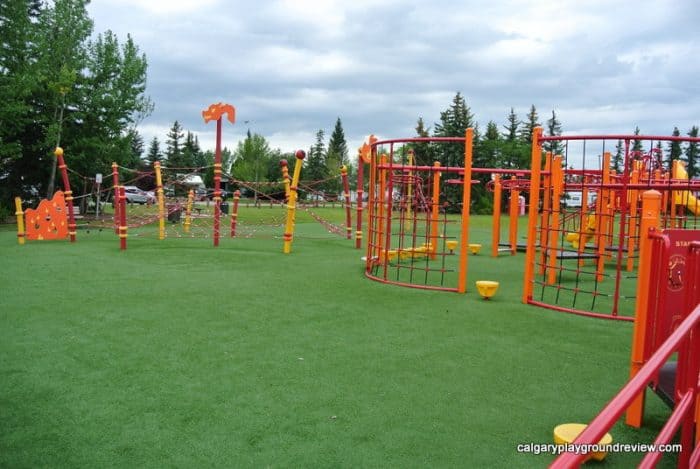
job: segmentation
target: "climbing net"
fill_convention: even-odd
[[[466,275],[468,232],[465,224],[464,186],[469,196],[471,160],[462,167],[421,166],[414,164],[412,145],[420,139],[404,139],[373,143],[369,178],[366,274],[369,278],[385,283],[428,289],[464,292]],[[465,138],[433,138],[424,141],[436,140],[456,145],[465,145]]]
[[[220,233],[222,237],[251,238],[282,238],[287,206],[283,182],[253,182],[238,180],[233,175],[223,173],[229,187],[236,187],[248,196],[240,199],[241,212],[234,213],[234,207],[240,204],[237,198],[229,190],[219,206],[222,212]],[[169,238],[209,238],[213,236],[215,203],[213,190],[196,191],[194,187],[202,184],[202,175],[210,168],[174,168],[162,167],[161,172],[164,191],[164,237]],[[127,194],[126,217],[129,237],[160,237],[160,211],[157,201],[156,178],[154,170],[139,170],[118,166],[118,185],[128,188],[143,188]],[[295,237],[325,238],[345,235],[347,229],[331,217],[335,209],[345,209],[348,203],[327,195],[316,188],[325,181],[302,181],[299,189],[304,197],[313,201],[301,200],[297,202],[297,229]],[[112,180],[98,188],[93,178],[87,178],[74,172],[72,176],[81,178],[93,188],[75,199],[77,203],[92,207],[93,217],[86,213],[79,226],[88,231],[118,230],[118,223],[115,217],[114,198],[115,186]],[[99,211],[94,208],[97,200],[101,201]]]
[[[539,137],[533,144],[533,167],[538,167],[543,144],[558,151],[546,153],[537,196],[530,210],[529,249],[526,264],[525,296],[530,303],[562,311],[614,319],[631,320],[634,313],[638,260],[642,196],[645,191],[655,189],[663,195],[661,227],[697,229],[700,224],[700,207],[694,194],[700,187],[697,181],[691,181],[679,161],[669,165],[664,161],[662,149],[672,142],[690,144],[700,140],[687,138],[630,136]]]

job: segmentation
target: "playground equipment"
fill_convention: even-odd
[[[673,410],[653,443],[658,446],[668,445],[678,436],[678,468],[695,468],[700,466],[700,392],[699,378],[700,374],[700,230],[661,229],[664,196],[661,191],[651,190],[643,193],[642,219],[640,232],[638,298],[637,298],[632,349],[630,380],[573,441],[574,445],[589,445],[597,442],[626,411],[626,423],[634,427],[642,426],[646,388],[650,385]],[[566,451],[552,463],[551,468],[559,469],[577,467],[587,456]],[[653,468],[665,453],[658,450],[645,453],[639,467]],[[675,353],[677,359],[669,360]]]
[[[295,154],[296,162],[289,192],[289,198],[287,206],[287,215],[284,236],[283,252],[287,254],[291,252],[291,244],[293,240],[295,221],[295,214],[297,197],[297,193],[302,164],[302,162],[306,155],[303,150],[297,150]]]
[[[64,239],[69,236],[71,242],[76,242],[76,226],[72,193],[68,173],[68,169],[64,159],[64,153],[62,147],[56,147],[54,153],[57,158],[57,164],[61,174],[64,190],[56,192],[51,200],[45,199],[41,200],[37,209],[28,209],[23,213],[20,198],[15,198],[16,215],[18,228],[18,244],[24,244],[25,240],[41,240]]]
[[[576,423],[567,423],[556,426],[553,431],[553,439],[555,444],[560,445],[564,445],[571,444],[585,429],[588,425]],[[607,456],[607,451],[594,451],[589,453],[585,454],[584,462],[590,459],[601,461]],[[604,446],[613,444],[613,438],[609,433],[605,433],[601,439],[596,443],[600,447],[604,447]]]
[[[524,251],[527,246],[523,243],[517,243],[519,217],[525,214],[525,199],[520,192],[529,190],[529,180],[523,177],[529,175],[530,171],[517,170],[513,170],[509,179],[503,179],[501,174],[496,173],[492,175],[492,180],[486,187],[494,193],[492,224],[492,256],[496,257],[502,252],[509,252],[511,255],[515,255],[517,251]],[[501,233],[501,228],[502,196],[503,190],[509,190],[509,200],[508,204],[509,224],[508,243],[501,243],[500,239]]]
[[[476,282],[476,288],[480,295],[483,299],[487,300],[493,297],[496,293],[499,287],[499,282],[493,281],[481,280]]]
[[[469,218],[473,130],[467,129],[464,137],[441,137],[378,141],[372,138],[360,150],[360,161],[370,163],[369,178],[367,244],[365,272],[367,277],[381,282],[419,288],[460,292],[466,292],[469,237]],[[453,145],[464,145],[464,167],[442,167],[438,161],[432,166],[416,166],[409,154],[410,145],[423,142],[436,142]],[[360,221],[361,210],[358,202],[358,233],[361,229]],[[448,184],[453,198],[445,198]]]
[[[681,191],[674,191],[674,204],[683,206],[688,210],[695,215],[700,215],[700,201],[688,190],[683,190]],[[672,178],[676,180],[688,181],[688,175],[683,163],[678,160],[673,161],[672,174]]]
[[[528,239],[523,290],[523,302],[555,310],[605,318],[632,321],[636,295],[642,193],[650,188],[661,192],[660,228],[694,229],[700,226],[700,218],[694,212],[698,204],[692,193],[700,188],[700,181],[689,180],[682,170],[664,167],[660,148],[672,141],[691,143],[699,143],[699,138],[627,135],[555,137],[542,137],[540,128],[533,135],[528,226]],[[619,172],[615,170],[609,147],[621,147]],[[542,145],[546,142],[563,148],[561,155],[542,152]],[[580,195],[580,203],[567,205],[567,193]]]
[[[229,104],[217,103],[209,106],[207,110],[201,111],[205,124],[212,120],[216,120],[216,144],[214,166],[214,212],[213,241],[215,247],[219,245],[220,230],[221,198],[221,176],[222,172],[221,151],[222,123],[222,118],[225,113],[231,125],[235,122],[235,108]],[[158,194],[159,198],[159,206],[162,206],[163,195],[161,187]]]

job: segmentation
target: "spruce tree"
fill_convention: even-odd
[[[547,120],[547,136],[561,136],[562,130],[561,122],[557,118],[554,110],[552,110],[552,117]],[[563,148],[563,144],[559,141],[549,141],[544,143],[543,147],[545,151],[549,151],[553,155],[561,155]]]
[[[440,123],[435,124],[434,136],[445,137],[464,137],[466,129],[471,127],[475,127],[474,116],[461,93],[457,92],[449,108],[440,113]],[[464,148],[458,145],[450,144],[440,144],[440,161],[443,166],[463,166]]]
[[[641,140],[639,139],[635,139],[634,138],[633,143],[631,150],[634,154],[633,156],[635,157],[639,157],[640,156],[642,151],[643,151],[643,145]],[[640,135],[640,130],[638,126],[636,126],[634,131],[634,135],[636,136]]]
[[[183,129],[179,122],[175,120],[167,135],[165,156],[166,156],[167,165],[172,168],[182,168],[185,166],[182,155],[182,139],[184,135]]]
[[[163,155],[160,148],[160,143],[157,137],[153,137],[150,143],[147,151],[146,160],[151,168],[155,162],[161,162],[163,159]]]
[[[519,137],[521,141],[530,144],[532,141],[532,135],[535,128],[541,126],[541,124],[539,121],[539,117],[534,104],[531,107],[526,119],[522,124]]]
[[[618,140],[615,149],[616,151],[612,158],[611,163],[611,169],[615,170],[616,173],[619,174],[624,170],[624,148],[622,140]]]
[[[342,126],[341,119],[338,117],[332,134],[329,140],[326,159],[327,172],[330,178],[323,186],[324,190],[331,194],[337,194],[341,193],[342,183],[340,176],[340,167],[347,164],[348,160],[348,153],[347,144]]]
[[[328,176],[326,161],[326,152],[324,140],[325,134],[323,130],[320,128],[316,134],[316,139],[315,143],[311,148],[308,155],[303,173],[303,179],[310,182],[324,180]]]
[[[700,174],[700,144],[693,142],[688,142],[684,152],[686,168],[690,180]],[[690,137],[697,138],[699,134],[699,130],[698,126],[693,126],[687,134]]]
[[[680,159],[683,153],[681,146],[681,142],[677,141],[671,141],[668,145],[668,150],[666,164],[668,168],[672,168],[673,162],[675,160]],[[676,137],[680,137],[680,132],[677,126],[673,129],[672,136]]]

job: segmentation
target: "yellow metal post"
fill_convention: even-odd
[[[292,180],[290,188],[289,199],[287,205],[287,216],[285,226],[285,231],[283,237],[283,251],[286,255],[291,252],[291,246],[293,238],[296,204],[298,193],[298,186],[303,160],[306,156],[304,150],[297,150],[295,155],[296,159]]]
[[[16,210],[15,214],[17,218],[17,233],[18,243],[21,245],[25,244],[25,235],[24,214],[20,197],[15,197],[15,204]]]
[[[191,223],[191,215],[194,199],[194,192],[191,188],[188,193],[188,197],[186,206],[184,226],[184,232],[189,234]]]
[[[158,204],[159,226],[159,239],[161,240],[165,239],[165,214],[164,193],[162,183],[161,167],[160,162],[156,161],[154,164],[154,169],[156,178],[157,194]]]

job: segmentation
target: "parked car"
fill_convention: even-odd
[[[200,188],[195,190],[195,200],[199,201],[210,200],[210,201],[214,199],[214,188]],[[225,200],[231,196],[231,192],[223,189],[220,189],[221,196],[222,200]]]
[[[127,203],[131,203],[144,204],[149,203],[149,197],[147,193],[135,186],[124,186],[125,194]]]

